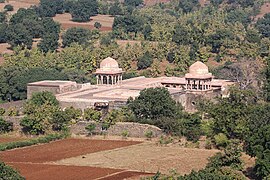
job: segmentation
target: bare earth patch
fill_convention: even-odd
[[[34,146],[23,148],[16,149],[8,151],[0,152],[0,157],[2,161],[9,162],[25,162],[40,163],[59,160],[66,158],[68,158],[85,154],[112,149],[137,144],[141,142],[129,141],[120,141],[100,140],[78,139],[67,139],[52,142],[51,143]]]
[[[4,3],[0,3],[0,10],[2,11],[4,10],[4,6],[8,4],[12,5],[14,8],[14,10],[13,11],[9,11],[8,14],[14,14],[19,10],[17,9],[24,8],[28,8],[34,5],[38,4],[38,2],[36,2],[36,3],[30,0],[28,1],[24,0],[26,1],[12,0],[11,0],[9,1]]]
[[[102,31],[111,31],[114,19],[115,18],[108,15],[99,15],[91,17],[90,21],[88,22],[75,22],[71,21],[72,18],[70,14],[69,13],[65,13],[63,14],[57,14],[54,18],[53,16],[54,21],[58,22],[60,23],[62,28],[65,29],[67,29],[73,27],[81,27],[89,29],[95,29],[94,24],[95,22],[99,22],[102,25],[100,29]]]
[[[126,169],[137,171],[155,173],[159,171],[162,173],[168,174],[170,170],[175,169],[178,173],[183,174],[190,173],[192,169],[197,170],[204,168],[208,161],[207,158],[214,155],[218,150],[207,150],[186,148],[176,147],[162,147],[158,146],[150,142],[146,142],[141,144],[110,150],[88,154],[83,157],[80,156],[61,160],[56,162],[55,164],[64,165],[86,166],[107,168]]]

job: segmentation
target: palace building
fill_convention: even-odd
[[[77,84],[76,82],[68,81],[41,81],[27,84],[27,97],[30,98],[33,92],[48,91],[53,92],[63,108],[71,106],[75,108],[86,109],[84,108],[92,107],[98,109],[106,108],[109,109],[116,109],[125,105],[129,97],[138,97],[142,89],[154,87],[163,87],[167,88],[173,98],[178,102],[182,104],[186,111],[192,112],[196,110],[195,106],[198,100],[202,98],[212,99],[216,97],[225,97],[229,95],[228,87],[236,83],[228,80],[216,79],[209,71],[207,66],[203,63],[199,61],[196,62],[189,67],[189,72],[183,77],[167,77],[147,78],[143,76],[124,80],[122,78],[123,70],[119,66],[116,60],[109,57],[100,62],[100,68],[96,70],[95,74],[96,76],[96,84],[92,84],[88,83],[84,84]]]

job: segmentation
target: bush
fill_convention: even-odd
[[[153,136],[153,131],[149,130],[147,130],[144,135],[145,135],[147,139],[151,139]]]
[[[220,134],[214,136],[215,143],[217,147],[221,147],[225,148],[229,143],[229,141],[226,135],[222,133],[218,133]]]
[[[94,132],[96,128],[96,124],[94,123],[92,123],[88,125],[84,128],[88,131],[88,132],[91,136]]]
[[[56,111],[52,116],[52,121],[50,122],[52,125],[52,129],[55,131],[59,131],[66,130],[68,125],[71,120],[71,118],[67,115],[65,111]]]
[[[123,130],[121,134],[123,138],[127,138],[129,136],[129,132],[127,130]]]
[[[98,111],[93,109],[94,108],[88,108],[86,109],[85,109],[83,114],[84,120],[90,121],[90,120],[98,122],[98,120],[99,122],[102,115],[101,112]]]
[[[4,108],[0,108],[0,116],[3,116],[5,113],[6,112]]]
[[[11,109],[10,107],[6,113],[7,116],[18,116],[19,115],[19,111],[15,108],[11,107]]]
[[[8,122],[1,118],[0,119],[0,134],[9,132],[13,130],[13,123],[12,122]]]
[[[45,129],[41,123],[41,122],[35,119],[28,116],[25,116],[20,122],[20,126],[22,126],[22,130],[25,134],[26,133],[33,135],[37,135],[46,133],[45,132]]]
[[[82,112],[81,109],[76,109],[72,107],[69,107],[64,110],[64,111],[68,117],[72,120],[77,120],[82,116]]]
[[[14,7],[12,5],[8,4],[6,5],[5,5],[4,9],[7,11],[13,11],[14,9]]]
[[[94,26],[96,29],[100,29],[102,25],[100,22],[96,22],[95,21]]]
[[[0,3],[5,3],[5,0],[0,0]]]
[[[25,178],[20,175],[19,172],[16,171],[7,165],[3,162],[0,162],[0,179],[3,180],[24,180]]]

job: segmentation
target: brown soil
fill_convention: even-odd
[[[161,173],[168,174],[174,168],[178,173],[183,174],[190,173],[192,169],[197,170],[204,168],[208,161],[208,158],[218,152],[217,150],[208,150],[191,148],[171,147],[161,147],[156,145],[155,142],[145,142],[140,144],[132,146],[124,147],[118,149],[98,152],[85,155],[84,154],[84,158],[79,157],[75,157],[61,160],[56,162],[57,164],[62,165],[67,165],[86,166],[108,168],[125,169],[134,171],[155,173],[159,170]]]
[[[0,157],[2,161],[9,162],[26,162],[39,163],[59,160],[72,157],[95,152],[113,149],[140,143],[141,142],[129,141],[119,141],[99,140],[77,139],[67,139],[40,145],[6,151],[0,153]]]
[[[124,170],[114,169],[105,168],[87,167],[69,166],[59,165],[41,164],[19,163],[8,163],[8,164],[17,169],[18,169],[22,176],[23,176],[28,180],[60,180],[58,179],[72,180],[76,179],[77,180],[94,179],[104,177],[114,173],[123,171]]]
[[[19,8],[29,8],[29,7],[34,5],[39,3],[35,3],[31,0],[28,1],[24,0],[26,1],[12,0],[7,1],[9,2],[4,3],[0,3],[0,10],[2,11],[4,10],[4,6],[8,4],[12,5],[14,8],[14,10],[13,11],[9,11],[8,14],[15,14]]]
[[[110,31],[112,30],[112,26],[114,19],[115,18],[108,15],[99,15],[91,17],[90,21],[88,22],[75,22],[71,21],[71,16],[69,13],[65,13],[63,14],[58,14],[54,17],[53,18],[55,21],[60,23],[62,28],[65,29],[67,29],[73,27],[81,27],[91,29],[95,29],[94,24],[96,22],[100,22],[102,26],[101,26],[100,30],[103,31]]]
[[[257,19],[261,18],[266,14],[270,12],[270,3],[268,2],[266,2],[261,8],[260,12],[255,18],[255,20],[259,20]]]

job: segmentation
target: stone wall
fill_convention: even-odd
[[[14,108],[20,112],[24,111],[23,110],[23,106],[26,101],[24,100],[20,100],[22,101],[14,101],[0,104],[0,108],[4,108],[7,112],[8,110],[9,109]]]
[[[150,125],[146,124],[142,124],[129,122],[119,122],[114,125],[113,125],[105,132],[109,135],[116,136],[122,136],[123,131],[124,132],[128,132],[128,136],[131,137],[136,137],[145,138],[145,133],[148,131],[152,131],[153,133],[153,137],[158,137],[162,135],[163,133],[161,129],[155,126]],[[87,135],[88,133],[85,129],[86,126],[92,122],[87,122],[81,121],[76,124],[72,125],[71,129],[71,133],[78,135]],[[100,133],[102,132],[101,127],[101,125],[97,125],[96,128],[95,133]]]
[[[20,121],[23,117],[24,116],[4,116],[0,117],[2,118],[8,122],[12,122],[13,124],[13,129],[16,131],[20,131],[21,130]]]
[[[137,137],[144,138],[146,137],[145,134],[147,131],[152,131],[153,133],[153,137],[158,137],[162,135],[162,130],[159,128],[155,126],[146,124],[142,124],[130,122],[119,122],[114,125],[110,127],[107,131],[108,135],[114,135],[121,136],[124,131],[128,132],[128,136],[131,137]]]

